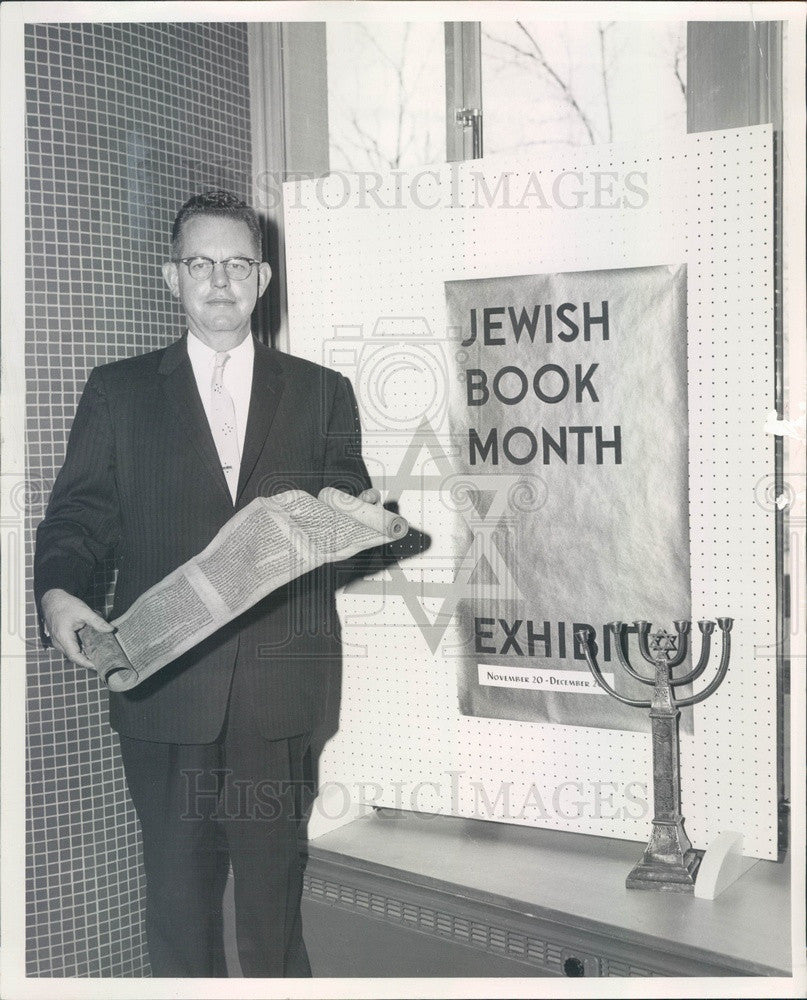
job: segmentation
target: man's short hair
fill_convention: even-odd
[[[211,215],[234,219],[247,225],[254,240],[258,256],[261,257],[262,237],[260,224],[256,213],[253,208],[230,192],[220,189],[211,189],[188,199],[180,209],[173,223],[171,234],[171,251],[174,258],[178,255],[180,247],[182,227],[190,218],[200,215]]]

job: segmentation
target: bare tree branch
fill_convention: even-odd
[[[403,87],[402,76],[402,69],[382,47],[377,39],[364,23],[359,23],[358,26],[372,46],[376,49],[383,59],[392,69],[398,78],[399,86]],[[408,32],[409,25],[405,24]]]
[[[357,134],[364,142],[364,148],[368,154],[372,154],[375,158],[377,167],[387,162],[387,158],[383,153],[376,137],[363,129],[359,122],[357,114],[354,110],[351,114],[351,123]]]
[[[348,169],[355,172],[357,169],[353,160],[350,154],[342,144],[339,139],[331,135],[330,140],[330,145],[333,151],[337,152],[344,160]]]
[[[388,54],[380,44],[374,34],[363,24],[358,25],[371,46],[378,52],[382,59],[391,69],[395,77],[398,95],[395,129],[391,153],[385,155],[377,140],[361,128],[356,115],[352,114],[352,125],[363,139],[369,144],[376,158],[376,166],[399,169],[404,153],[410,144],[410,139],[404,140],[405,123],[411,101],[411,96],[406,88],[405,75],[410,39],[410,24],[406,22],[401,45],[401,54],[398,61]]]
[[[557,86],[566,102],[573,110],[583,125],[591,143],[595,142],[594,132],[590,120],[577,101],[570,87],[549,62],[537,41],[522,22],[516,21],[516,25],[529,41],[532,47],[532,51],[526,50],[515,44],[504,39],[494,38],[493,40],[521,56],[538,64]]]
[[[606,49],[606,33],[613,24],[613,21],[606,24],[599,22],[597,28],[599,37],[601,74],[603,89],[604,101],[607,115],[608,135],[608,141],[613,142],[613,123],[608,79],[607,72]]]
[[[686,83],[682,76],[681,70],[681,66],[684,56],[684,46],[679,42],[673,54],[673,66],[674,74],[680,89],[683,96],[686,97]]]
[[[570,87],[560,76],[549,63],[537,41],[522,22],[516,21],[517,26],[526,36],[534,48],[537,59],[543,67],[560,88],[564,97],[579,117],[586,130],[592,144],[596,141],[590,120],[578,103]]]
[[[404,33],[401,50],[401,57],[397,72],[399,92],[398,109],[396,124],[395,152],[391,166],[394,170],[400,166],[402,152],[402,136],[404,117],[408,101],[408,97],[404,84],[404,67],[406,60],[410,26],[407,22],[404,27]]]
[[[551,39],[561,47],[544,48],[547,36],[536,32],[530,22],[515,21],[511,32],[498,34],[483,27],[483,37],[493,43],[487,47],[486,58],[494,73],[512,71],[537,72],[551,99],[551,90],[556,88],[559,107],[565,105],[569,121],[578,120],[585,130],[576,137],[581,141],[615,141],[630,134],[634,129],[627,104],[627,114],[619,113],[632,98],[623,96],[628,85],[641,85],[636,75],[646,58],[655,58],[674,79],[667,77],[668,86],[658,100],[660,107],[655,113],[659,126],[666,123],[665,115],[676,122],[681,113],[676,91],[686,98],[686,43],[681,24],[671,23],[659,33],[654,32],[648,41],[640,37],[637,52],[637,33],[616,21],[602,21],[590,26],[597,33],[593,36],[567,28],[564,36],[559,33]],[[562,46],[565,40],[569,54],[569,65],[565,65]],[[540,114],[539,131],[545,126],[544,116]],[[582,69],[581,79],[576,75]]]

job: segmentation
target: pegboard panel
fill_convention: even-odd
[[[346,174],[286,186],[285,196],[291,350],[351,376],[361,409],[368,466],[376,484],[430,543],[339,598],[346,648],[340,729],[322,756],[322,780],[330,795],[324,818],[333,821],[358,802],[548,827],[646,841],[652,816],[651,747],[647,734],[461,716],[457,705],[455,589],[459,563],[457,497],[450,492],[456,444],[449,433],[446,400],[453,391],[455,343],[446,327],[444,281],[512,275],[686,264],[688,287],[689,507],[693,618],[734,617],[730,674],[716,695],[696,708],[694,735],[682,735],[682,798],[687,830],[695,846],[704,849],[722,830],[742,831],[749,855],[774,859],[777,839],[774,525],[772,513],[756,502],[755,487],[773,470],[773,439],[762,429],[773,398],[771,129],[765,126],[688,136],[674,145],[640,144],[539,153],[527,159],[495,158],[382,177]]]

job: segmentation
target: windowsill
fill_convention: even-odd
[[[309,845],[310,868],[325,864],[342,870],[346,879],[358,874],[437,893],[448,898],[500,908],[520,919],[547,921],[584,933],[617,939],[620,943],[664,953],[669,959],[725,967],[739,975],[790,975],[790,864],[760,861],[714,901],[695,899],[691,894],[627,890],[624,878],[642,853],[644,844],[584,835],[443,816],[380,811],[361,818],[317,839]]]

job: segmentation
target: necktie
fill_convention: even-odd
[[[224,352],[216,352],[211,386],[212,396],[211,416],[212,414],[211,428],[218,453],[233,501],[235,502],[238,478],[240,469],[240,458],[236,428],[236,418],[233,400],[224,383],[224,366],[231,356]]]

